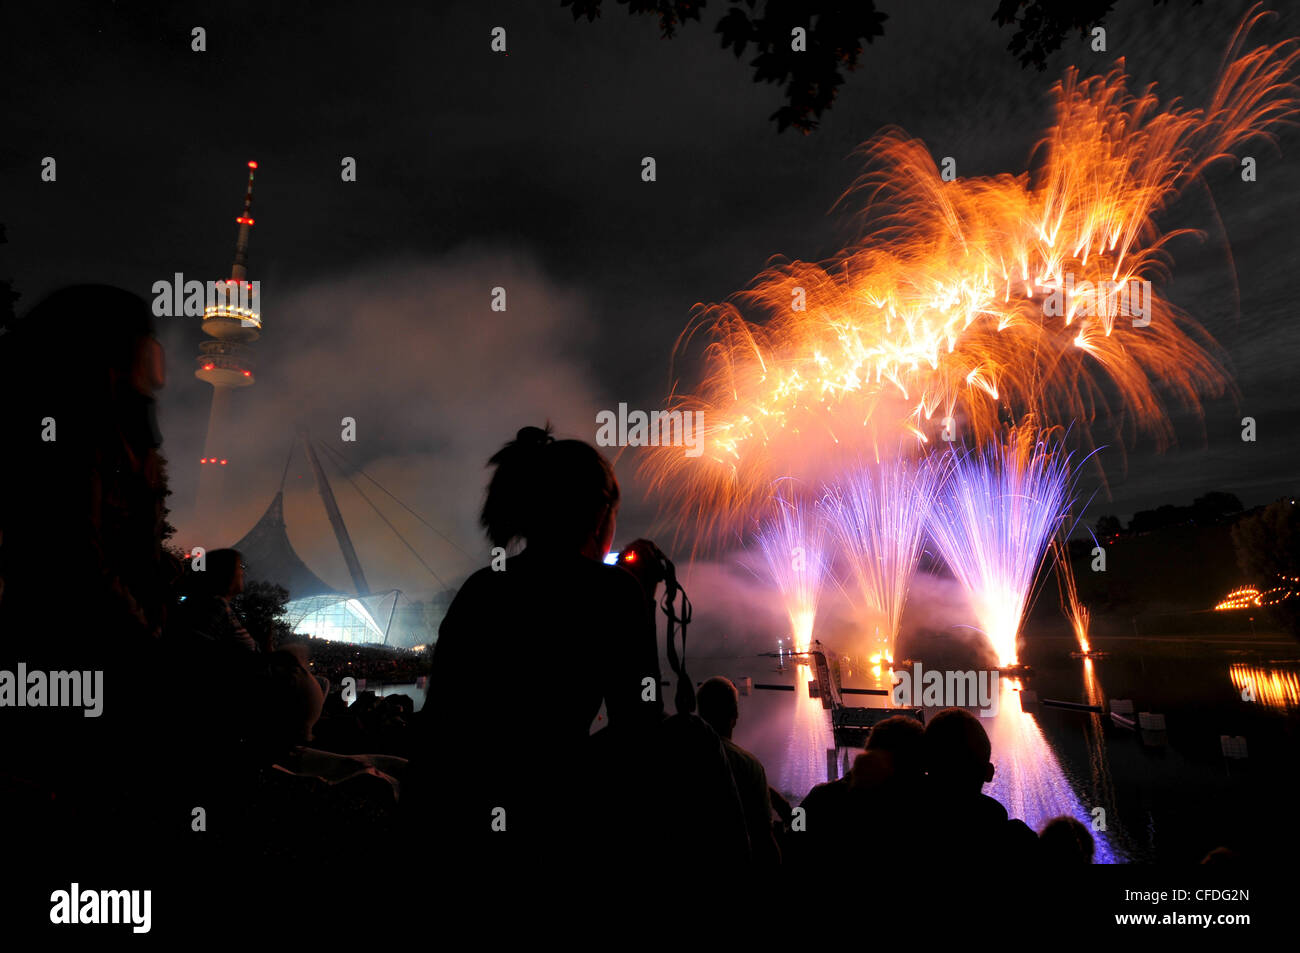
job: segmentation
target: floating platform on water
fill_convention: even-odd
[[[1131,730],[1135,729],[1137,725],[1134,715],[1134,709],[1133,702],[1128,699],[1111,699],[1109,703],[1110,716],[1113,722],[1121,727]]]
[[[838,747],[862,747],[874,725],[889,717],[900,715],[913,718],[918,721],[924,723],[924,709],[911,707],[899,708],[883,708],[849,707],[838,707],[832,711],[832,725],[835,742]]]
[[[1166,731],[1166,722],[1163,714],[1147,712],[1140,712],[1138,717],[1140,727],[1148,731]]]
[[[1069,710],[1100,713],[1103,711],[1102,706],[1084,703],[1043,698],[1039,704],[1046,706]]]

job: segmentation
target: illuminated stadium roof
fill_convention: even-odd
[[[382,643],[386,641],[386,627],[397,598],[397,590],[391,592],[360,597],[341,594],[312,596],[294,600],[287,606],[288,621],[294,632],[317,638],[354,643]]]
[[[233,545],[243,556],[246,574],[250,579],[274,583],[287,589],[291,599],[296,600],[311,596],[343,597],[342,593],[320,580],[304,563],[293,548],[288,536],[283,513],[283,490],[277,493],[263,515],[247,534]]]
[[[283,491],[277,493],[265,512],[254,526],[234,547],[242,553],[248,578],[282,586],[289,591],[290,600],[286,607],[287,621],[294,632],[318,638],[354,643],[384,643],[387,624],[397,597],[396,591],[359,597],[337,591],[317,577],[296,553],[288,537],[283,514]]]
[[[315,478],[316,484],[355,588],[353,592],[342,592],[323,581],[311,570],[295,550],[289,538],[284,515],[284,487],[293,453],[291,448],[277,492],[256,524],[233,546],[242,553],[247,579],[281,586],[288,591],[287,621],[295,633],[347,643],[379,643],[405,645],[428,643],[431,624],[423,612],[424,603],[415,604],[398,589],[371,592],[326,475],[307,432],[301,428],[298,436]],[[393,524],[344,472],[348,481],[408,547],[412,548]],[[362,471],[358,471],[390,496],[394,496]],[[423,560],[419,560],[437,581],[442,583]],[[415,513],[394,497],[406,510]]]

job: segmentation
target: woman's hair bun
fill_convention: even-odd
[[[595,447],[574,439],[555,440],[549,420],[544,428],[525,427],[488,461],[495,468],[480,518],[494,546],[507,546],[516,539],[578,547],[598,528],[604,509],[618,504],[619,488],[612,468]]]
[[[521,447],[538,447],[553,443],[555,439],[552,434],[549,422],[545,429],[530,426],[520,429],[517,433],[515,443]]]

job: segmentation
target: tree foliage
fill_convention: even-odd
[[[806,134],[817,128],[821,115],[831,107],[847,72],[856,68],[863,51],[862,44],[883,36],[887,15],[876,10],[874,0],[847,2],[840,0],[745,0],[731,4],[714,28],[724,49],[731,49],[739,60],[749,49],[756,55],[750,62],[754,82],[784,84],[786,103],[770,115],[781,131],[792,127]],[[632,14],[657,14],[662,38],[670,38],[689,20],[699,21],[705,0],[617,0]],[[574,19],[595,20],[601,13],[602,0],[561,0],[561,5],[571,8]],[[806,49],[794,50],[794,28],[804,28]]]
[[[1099,518],[1096,525],[1096,532],[1099,539],[1107,539],[1119,535],[1122,531],[1122,524],[1118,517],[1111,515],[1106,515]]]
[[[285,587],[262,581],[247,581],[243,592],[231,601],[232,608],[243,625],[258,643],[268,649],[277,648],[292,640],[292,630],[286,619],[286,607],[289,595]]]
[[[750,62],[754,82],[784,84],[786,103],[770,115],[780,131],[793,127],[806,135],[818,127],[821,115],[832,107],[845,73],[857,68],[865,43],[883,37],[888,14],[877,9],[875,0],[732,0],[714,28],[724,49],[732,49],[738,59],[750,48],[757,54]],[[1024,68],[1046,69],[1048,57],[1061,48],[1066,37],[1074,32],[1085,38],[1111,12],[1116,0],[1000,0],[991,18],[1001,27],[1016,27],[1007,47]],[[689,20],[699,22],[707,0],[615,0],[631,14],[656,16],[662,38],[672,38]],[[594,21],[601,15],[603,0],[561,0],[561,6],[569,8],[575,20]],[[805,51],[795,50],[792,31],[798,27],[807,31]],[[1153,5],[1160,6],[1169,0],[1153,0]],[[1189,0],[1195,6],[1203,0]]]
[[[1289,501],[1280,501],[1238,521],[1231,533],[1239,567],[1248,579],[1261,589],[1281,586],[1296,594],[1270,607],[1270,613],[1294,635],[1300,639],[1300,584],[1294,580],[1300,579],[1300,508]]]

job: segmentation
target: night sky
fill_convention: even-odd
[[[596,23],[576,22],[558,0],[413,5],[319,2],[207,6],[153,3],[30,4],[4,12],[5,135],[0,138],[0,271],[21,294],[20,313],[64,283],[115,283],[151,299],[151,285],[178,272],[203,281],[229,275],[248,159],[259,161],[249,275],[262,281],[263,336],[257,343],[258,385],[235,396],[247,440],[229,475],[242,500],[230,516],[240,536],[270,500],[299,420],[455,539],[463,553],[391,507],[389,514],[439,575],[424,572],[340,476],[334,485],[371,582],[416,594],[456,583],[488,556],[476,519],[490,455],[521,426],[551,418],[559,432],[592,440],[597,409],[659,406],[668,389],[671,348],[697,302],[719,301],[744,287],[772,255],[818,260],[836,250],[844,232],[829,209],[859,171],[853,149],[883,126],[896,123],[970,176],[1022,171],[1051,118],[1048,90],[1068,65],[1103,73],[1122,55],[1136,82],[1202,104],[1245,1],[1153,8],[1144,0],[1118,0],[1103,55],[1072,35],[1043,72],[1022,68],[1006,47],[1012,32],[991,21],[995,1],[882,0],[888,21],[814,134],[779,133],[767,117],[784,102],[779,87],[754,84],[747,61],[721,49],[713,27],[726,5],[706,5],[703,19],[664,41],[653,17],[631,17],[613,1]],[[1244,184],[1229,162],[1196,187],[1159,220],[1164,229],[1199,228],[1203,236],[1176,239],[1170,298],[1205,324],[1225,349],[1241,396],[1209,404],[1205,422],[1181,421],[1177,449],[1157,456],[1146,442],[1102,457],[1109,483],[1090,507],[1088,521],[1227,489],[1251,507],[1295,490],[1300,469],[1300,430],[1294,395],[1300,333],[1291,292],[1300,224],[1300,136],[1291,128],[1273,146],[1257,145],[1258,181]],[[159,402],[182,545],[212,390],[191,376],[201,335],[196,318],[160,318],[170,377]],[[291,468],[288,519],[294,544],[323,579],[344,588],[347,574],[300,455]],[[648,532],[655,507],[635,481],[630,454],[618,466],[627,493],[618,540]],[[1300,34],[1300,14],[1293,8],[1258,31],[1260,43]],[[340,417],[357,418],[358,443],[337,444]],[[1240,417],[1257,418],[1258,443],[1240,441]],[[494,26],[507,29],[508,56],[489,49]],[[507,287],[508,312],[489,310],[492,287]],[[641,181],[641,157],[656,158],[658,182]],[[42,157],[56,157],[57,182],[40,181]],[[357,159],[357,182],[340,181],[342,157]],[[190,51],[193,26],[207,29],[207,52]],[[32,357],[57,374],[57,354]]]

